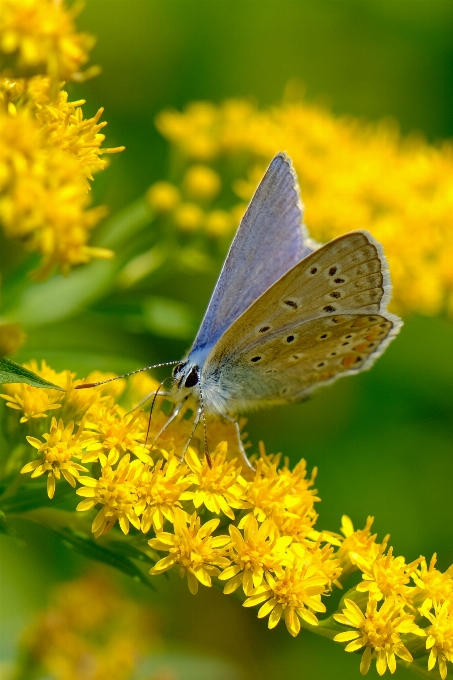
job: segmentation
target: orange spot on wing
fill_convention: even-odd
[[[358,352],[363,352],[369,349],[368,344],[368,342],[363,342],[365,343],[362,343],[353,347],[354,350]]]
[[[358,357],[358,356],[354,354],[352,354],[345,356],[341,363],[347,368],[351,366],[357,361]]]

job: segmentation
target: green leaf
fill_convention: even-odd
[[[49,388],[61,391],[65,391],[63,388],[48,381],[20,365],[6,358],[0,359],[0,384],[11,383],[25,383],[34,387],[41,388]]]
[[[53,531],[62,538],[65,543],[87,558],[96,560],[102,562],[119,570],[135,580],[140,582],[154,590],[156,589],[151,582],[131,560],[124,555],[119,554],[99,543],[94,541],[81,532],[74,532],[69,529],[62,528],[50,527]]]

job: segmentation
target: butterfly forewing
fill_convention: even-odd
[[[386,263],[379,246],[367,232],[353,232],[327,244],[297,264],[260,297],[233,325],[220,339],[207,359],[203,372],[204,380],[209,383],[210,378],[226,385],[226,391],[242,404],[248,401],[276,401],[298,399],[315,387],[338,377],[368,367],[389,339],[395,335],[401,323],[398,318],[388,313],[386,307],[390,286]],[[235,384],[240,386],[235,395]]]
[[[305,229],[302,225],[303,211],[296,177],[289,158],[284,154],[278,154],[272,161],[243,218],[231,247],[192,349],[211,343],[227,328],[267,289],[302,258],[312,252],[317,245],[309,239]]]

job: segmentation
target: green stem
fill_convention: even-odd
[[[70,529],[74,531],[82,531],[91,535],[91,521],[80,513],[73,512],[51,508],[44,507],[20,513],[9,513],[7,518],[31,521],[41,525],[56,529],[62,529],[60,528]]]
[[[18,490],[27,479],[25,476],[19,473],[13,480],[11,483],[0,496],[0,502],[5,500],[15,495]]]
[[[409,662],[402,660],[398,660],[397,662],[400,666],[405,668],[422,678],[428,678],[433,680],[433,671],[429,671],[427,667],[423,667],[419,665],[415,662]]]
[[[121,245],[132,236],[150,223],[154,217],[154,213],[149,203],[144,196],[131,203],[115,215],[108,219],[99,231],[99,235],[95,240],[96,245],[107,248],[116,248]]]

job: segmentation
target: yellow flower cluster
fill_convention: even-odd
[[[106,163],[99,155],[119,152],[124,148],[101,149],[105,136],[100,132],[106,123],[99,122],[103,109],[91,118],[84,121],[82,109],[85,100],[70,102],[66,91],[61,90],[60,77],[80,77],[78,69],[88,58],[82,47],[87,38],[73,32],[72,16],[62,3],[38,0],[0,0],[0,54],[15,55],[8,70],[0,73],[0,221],[8,237],[22,240],[28,249],[43,254],[38,276],[45,277],[57,266],[66,275],[72,266],[89,261],[93,257],[109,257],[113,254],[108,250],[87,246],[88,233],[106,213],[103,207],[89,209],[88,179],[93,179],[93,173],[103,169]],[[21,64],[32,69],[24,78]]]
[[[73,581],[60,584],[51,591],[51,602],[23,632],[14,677],[50,677],[56,680],[126,680],[134,678],[137,664],[160,643],[154,616],[149,607],[145,609],[123,593],[113,581],[111,574],[108,570],[96,569]]]
[[[447,661],[453,661],[453,564],[445,573],[435,569],[436,555],[432,558],[428,568],[425,558],[421,557],[407,564],[403,556],[394,557],[392,547],[388,548],[388,535],[381,544],[376,542],[376,535],[371,535],[372,518],[369,518],[364,530],[354,532],[351,521],[344,516],[342,529],[345,539],[338,553],[344,571],[341,579],[355,569],[361,570],[362,581],[344,596],[342,612],[332,615],[335,620],[349,629],[336,635],[334,641],[347,642],[346,651],[351,652],[363,651],[360,667],[361,674],[367,673],[374,657],[379,675],[383,675],[388,667],[391,673],[395,673],[397,657],[407,662],[413,662],[410,646],[419,658],[424,652],[416,640],[422,637],[425,649],[429,651],[428,670],[432,670],[438,661],[441,678],[445,680],[447,673]]]
[[[157,127],[182,159],[181,166],[188,168],[180,183],[186,192],[192,178],[198,189],[191,194],[198,199],[202,195],[210,164],[222,168],[222,180],[227,193],[219,200],[232,206],[231,189],[244,201],[249,201],[267,164],[277,151],[286,150],[295,164],[306,209],[306,221],[312,236],[321,243],[354,229],[367,229],[382,243],[388,258],[394,284],[394,308],[402,312],[411,310],[433,315],[444,309],[453,310],[453,195],[451,178],[453,174],[453,149],[452,144],[430,145],[418,135],[402,138],[394,122],[387,121],[371,124],[349,117],[336,117],[323,107],[305,102],[287,102],[269,109],[260,109],[246,100],[230,100],[218,105],[206,102],[193,102],[182,112],[167,110],[157,116]],[[164,182],[153,187],[149,196],[153,205],[159,203],[172,211],[175,222],[183,229],[207,228],[212,235],[221,235],[236,227],[245,203],[214,219],[215,210],[205,214],[203,202],[188,204],[168,199],[177,195],[177,188]],[[214,197],[221,187],[218,178],[211,180],[209,196]],[[197,176],[201,162],[206,177]],[[206,222],[213,219],[210,230]]]
[[[76,4],[68,10],[61,1],[47,0],[0,0],[0,74],[14,77],[20,75],[28,76],[38,73],[45,73],[55,80],[71,79],[80,80],[83,76],[81,69],[88,60],[88,53],[94,44],[94,38],[84,33],[77,33],[74,23],[74,19],[81,6]]]
[[[347,643],[346,652],[362,651],[361,672],[366,674],[374,658],[378,673],[395,672],[398,658],[407,663],[417,663],[424,657],[430,671],[437,665],[443,680],[453,659],[453,566],[443,573],[436,568],[436,555],[429,563],[422,557],[408,563],[403,556],[394,556],[388,535],[380,543],[372,532],[373,517],[368,519],[364,528],[355,531],[350,518],[343,516],[341,534],[317,530],[315,504],[320,500],[314,487],[316,469],[309,476],[304,459],[291,469],[288,460],[266,453],[261,443],[259,454],[250,457],[255,470],[243,472],[233,432],[222,423],[208,418],[211,465],[204,460],[203,441],[194,438],[182,459],[191,431],[194,405],[189,404],[178,420],[172,419],[171,404],[166,397],[158,397],[152,416],[133,406],[157,390],[157,382],[142,373],[87,390],[75,390],[80,381],[69,371],[56,373],[43,362],[40,368],[34,363],[28,366],[43,377],[65,388],[66,392],[13,384],[5,385],[8,433],[15,430],[32,446],[21,453],[29,459],[20,471],[35,478],[47,474],[49,498],[54,496],[56,482],[63,477],[82,498],[75,510],[91,513],[94,538],[99,539],[116,526],[156,562],[149,572],[154,576],[177,569],[194,595],[200,586],[222,585],[225,594],[237,592],[245,607],[259,606],[258,618],[267,617],[271,629],[283,618],[290,635],[297,636],[301,628],[327,627],[336,641]],[[359,583],[344,594],[338,610],[320,622],[319,615],[327,612],[328,595],[336,588],[342,588],[354,570],[362,575]],[[94,372],[86,380],[91,383],[111,377]],[[30,460],[34,448],[39,457]]]

